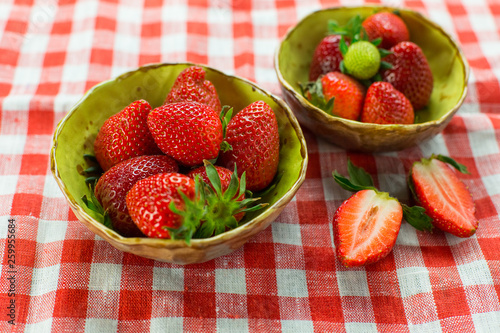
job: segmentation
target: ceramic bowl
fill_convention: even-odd
[[[184,69],[195,64],[187,63],[146,65],[113,79],[99,84],[93,88],[75,105],[58,125],[54,135],[51,151],[51,168],[53,175],[76,216],[86,227],[118,249],[144,257],[179,264],[201,263],[229,253],[239,248],[253,236],[271,224],[290,201],[304,180],[308,159],[306,144],[300,126],[290,109],[282,100],[245,79],[225,74],[215,69],[203,66],[206,72],[206,78],[214,84],[219,94],[222,105],[231,105],[237,111],[257,100],[262,100],[269,104],[275,112],[279,126],[280,142],[280,159],[278,172],[280,176],[274,181],[272,190],[261,197],[263,202],[269,203],[265,208],[254,213],[247,214],[240,227],[211,238],[203,239],[193,239],[189,247],[184,241],[147,238],[125,238],[99,222],[96,215],[84,205],[81,198],[89,191],[80,172],[87,166],[82,155],[93,153],[93,142],[99,129],[106,119],[137,99],[146,99],[154,108],[161,105],[178,74]]]
[[[465,99],[469,74],[469,66],[461,50],[453,38],[438,25],[416,12],[408,9],[376,6],[365,6],[363,7],[338,7],[321,10],[309,14],[289,30],[282,40],[275,54],[274,64],[284,99],[292,109],[300,124],[332,143],[348,150],[368,152],[393,151],[411,147],[440,133],[450,121]],[[306,100],[301,94],[298,82],[307,82],[311,59],[317,45],[327,32],[327,21],[333,19],[343,26],[352,17],[359,14],[363,19],[376,11],[392,11],[397,9],[408,27],[411,40],[421,47],[430,65],[434,80],[434,87],[428,106],[416,113],[416,123],[409,125],[386,125],[363,123],[329,115]]]

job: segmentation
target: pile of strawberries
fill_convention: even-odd
[[[106,120],[98,133],[94,143],[95,159],[103,172],[95,183],[90,200],[85,196],[84,201],[88,207],[102,214],[104,223],[126,237],[145,237],[183,239],[189,242],[191,238],[203,238],[212,236],[236,227],[246,212],[261,208],[264,204],[254,204],[259,198],[252,198],[252,192],[258,192],[268,188],[277,173],[279,158],[279,137],[277,120],[271,107],[263,101],[254,102],[233,115],[233,108],[222,107],[215,86],[205,78],[205,70],[201,67],[191,65],[180,73],[166,97],[164,104],[153,109],[146,100],[137,100]]]
[[[316,48],[312,60],[309,73],[309,82],[301,84],[303,95],[315,105],[330,114],[352,120],[381,124],[412,124],[415,120],[415,111],[420,110],[428,104],[433,88],[433,76],[427,60],[420,47],[411,41],[407,26],[397,14],[392,12],[377,12],[362,20],[359,15],[351,19],[344,27],[340,27],[333,21],[329,23],[329,35],[323,38]]]

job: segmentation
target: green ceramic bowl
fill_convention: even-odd
[[[434,136],[442,131],[462,104],[466,96],[469,73],[469,66],[457,43],[439,26],[418,13],[407,9],[375,6],[365,6],[363,7],[335,7],[314,12],[304,18],[286,33],[275,54],[275,69],[281,86],[283,97],[292,109],[300,124],[329,141],[348,150],[370,152],[401,150],[415,145]],[[384,125],[363,123],[329,115],[311,104],[301,95],[298,83],[307,81],[311,59],[317,45],[327,32],[327,21],[333,18],[342,26],[352,17],[358,14],[363,18],[377,11],[391,11],[397,9],[410,30],[410,39],[421,47],[429,62],[434,78],[434,87],[428,107],[416,112],[416,123],[409,125]]]
[[[293,197],[305,178],[308,158],[306,144],[300,126],[290,109],[282,100],[260,88],[251,82],[238,77],[227,75],[217,70],[204,66],[207,78],[215,85],[223,105],[232,105],[237,112],[256,100],[262,100],[269,104],[275,112],[279,126],[280,140],[280,158],[278,174],[271,191],[262,196],[262,201],[269,204],[264,209],[246,216],[241,226],[212,238],[192,240],[190,247],[182,241],[146,238],[126,238],[101,224],[94,213],[84,205],[81,198],[89,191],[80,172],[87,166],[82,156],[86,153],[93,154],[93,142],[99,129],[106,119],[137,99],[146,99],[154,108],[161,105],[178,74],[184,69],[195,64],[187,63],[159,64],[146,66],[122,75],[115,79],[101,83],[89,91],[78,104],[76,104],[59,124],[55,132],[51,152],[51,171],[75,214],[84,225],[118,249],[144,257],[179,264],[200,263],[229,253],[240,247],[253,236],[271,224]]]

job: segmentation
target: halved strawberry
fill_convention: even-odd
[[[348,170],[350,179],[343,177],[335,170],[333,175],[336,182],[343,188],[356,193],[346,200],[337,210],[333,217],[334,239],[337,256],[344,266],[359,266],[373,263],[383,258],[392,250],[397,238],[403,218],[417,229],[422,230],[428,230],[430,226],[428,216],[423,213],[423,208],[417,206],[411,207],[399,203],[397,199],[390,197],[388,193],[377,190],[373,185],[373,181],[370,175],[361,168],[356,167],[348,160]]]
[[[403,214],[402,207],[396,199],[392,198],[385,192],[378,192],[374,190],[363,190],[357,192],[343,203],[337,210],[333,218],[334,232],[334,239],[336,247],[336,253],[342,264],[349,267],[369,264],[377,261],[385,257],[392,249],[396,241],[401,225]]]
[[[205,159],[209,160],[217,157],[223,139],[222,124],[218,114],[209,106],[196,102],[181,102],[166,104],[155,109],[149,114],[147,122],[150,131],[158,147],[166,154],[172,157],[185,166],[194,166],[201,165]]]
[[[221,104],[216,90],[214,86],[210,81],[205,79],[206,73],[202,67],[198,66],[191,66],[180,72],[166,98],[165,103],[189,102],[189,101],[202,103],[209,106],[218,114],[221,110]]]
[[[151,110],[149,103],[144,100],[139,100],[132,103],[121,111],[106,120],[100,129],[94,142],[94,148],[95,156],[103,170],[107,170],[116,164],[130,158],[143,155],[151,155],[160,153],[148,129],[147,122],[147,117]]]
[[[137,181],[158,173],[173,172],[177,172],[178,168],[177,163],[171,157],[164,155],[145,155],[129,159],[113,166],[100,177],[95,187],[94,192],[97,199],[110,218],[113,229],[125,237],[139,237],[144,235],[137,227],[132,220],[128,212],[125,198],[127,193]]]
[[[474,234],[478,226],[478,221],[475,216],[475,208],[473,199],[469,191],[465,185],[458,177],[448,164],[451,165],[461,172],[467,172],[466,167],[445,156],[439,155],[434,155],[427,159],[423,158],[422,160],[413,164],[410,171],[409,184],[413,194],[417,202],[426,209],[427,214],[433,219],[433,225],[442,230],[450,233],[459,237],[469,237]]]

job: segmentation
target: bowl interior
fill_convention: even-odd
[[[398,8],[399,13],[407,25],[410,33],[410,39],[421,47],[429,62],[434,78],[434,88],[428,106],[416,113],[416,123],[422,123],[441,120],[454,110],[463,100],[466,88],[468,76],[468,66],[465,59],[460,50],[452,38],[437,25],[416,12]],[[278,70],[286,84],[300,96],[300,89],[298,83],[307,81],[311,59],[316,46],[327,33],[327,24],[329,20],[336,20],[340,25],[344,25],[352,17],[359,14],[363,19],[376,11],[386,11],[395,10],[395,8],[372,6],[363,7],[339,7],[322,10],[313,13],[306,17],[290,30],[280,45],[277,56],[277,62]]]
[[[144,99],[150,103],[153,108],[161,105],[177,76],[184,69],[194,64],[188,63],[180,64],[159,64],[142,67],[135,71],[127,73],[113,80],[104,82],[91,89],[60,123],[55,133],[52,154],[52,168],[55,176],[70,203],[90,216],[97,220],[96,214],[84,205],[81,198],[89,191],[80,172],[87,166],[83,158],[84,153],[93,154],[93,143],[99,129],[107,118],[137,99]],[[248,214],[242,222],[249,222],[267,214],[288,194],[295,191],[304,179],[307,162],[307,153],[303,136],[299,126],[288,107],[281,100],[259,88],[247,80],[227,75],[205,66],[206,78],[214,84],[219,94],[222,105],[233,105],[235,113],[256,100],[263,100],[271,106],[277,117],[280,135],[280,160],[278,174],[272,190],[261,197],[263,201],[269,203],[266,208],[252,214]],[[106,233],[119,240],[124,238],[108,229]],[[97,228],[104,229],[101,224]],[[155,244],[160,240],[154,240]]]

